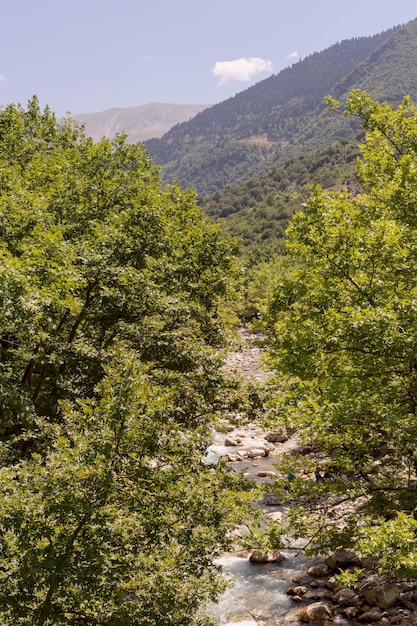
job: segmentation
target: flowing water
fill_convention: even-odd
[[[306,571],[309,561],[294,550],[280,550],[285,558],[280,564],[252,564],[247,556],[226,556],[219,560],[225,576],[231,582],[230,586],[220,598],[217,604],[210,606],[209,612],[220,626],[272,626],[289,622],[286,617],[295,606],[287,593],[288,588],[294,585],[293,579]],[[258,476],[260,470],[273,471],[281,443],[271,456],[252,459],[245,459],[229,464],[235,471],[242,472],[258,483],[268,484],[272,482],[270,478],[262,478]],[[209,449],[206,458],[206,463],[215,464],[223,456],[240,449],[224,445],[226,435],[222,433],[215,433],[213,445]],[[281,504],[268,504],[263,500],[253,504],[269,513],[285,513]],[[249,439],[253,433],[255,443],[259,437],[259,429],[249,430],[245,433]]]
[[[209,612],[216,620],[218,624],[231,626],[237,623],[241,626],[257,626],[282,623],[277,620],[289,612],[293,606],[290,598],[286,593],[287,589],[293,585],[292,578],[305,569],[307,562],[303,557],[297,556],[291,551],[283,550],[282,554],[287,558],[279,564],[250,564],[248,557],[226,557],[220,560],[225,576],[233,583],[223,594],[216,605],[210,607]]]
[[[285,558],[280,564],[254,564],[249,561],[249,557],[233,556],[225,556],[219,560],[225,576],[230,582],[230,586],[219,599],[217,603],[208,607],[208,612],[216,621],[219,626],[275,626],[285,624],[295,626],[300,623],[290,619],[295,606],[286,591],[305,573],[310,563],[298,550],[283,550],[280,551]],[[273,471],[278,456],[298,446],[296,435],[283,444],[277,444],[275,451],[270,456],[253,459],[244,459],[229,464],[237,471],[243,472],[257,482],[271,483],[271,479],[258,477],[259,470]],[[239,369],[245,378],[253,378],[263,383],[269,375],[260,368],[261,351],[250,342],[248,347],[230,356],[229,369]],[[225,445],[225,433],[215,433],[213,445],[209,449],[204,462],[215,465],[222,456],[238,450]],[[260,435],[260,429],[255,425],[248,425],[243,435],[247,445],[247,439],[253,437],[253,446]],[[270,512],[285,512],[280,504],[270,506],[264,501],[253,504]],[[349,622],[337,617],[333,623],[348,626]],[[253,336],[243,330],[242,337],[249,342]]]

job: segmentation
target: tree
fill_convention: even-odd
[[[417,111],[407,96],[397,109],[373,100],[365,93],[353,91],[348,98],[344,113],[360,117],[367,134],[358,168],[364,192],[354,197],[347,192],[331,193],[316,188],[304,212],[297,212],[288,230],[288,247],[300,259],[301,267],[275,291],[270,304],[270,355],[281,391],[275,402],[275,413],[280,420],[298,429],[304,441],[313,443],[322,456],[322,469],[329,469],[336,477],[317,486],[311,484],[311,472],[302,479],[302,471],[313,472],[313,461],[307,457],[300,464],[296,488],[307,497],[297,512],[300,534],[308,537],[317,552],[344,544],[376,559],[377,566],[383,571],[414,577],[417,571],[415,536],[417,445],[417,363],[416,359],[417,291]],[[330,101],[331,110],[341,110],[338,102]],[[396,545],[391,541],[395,531],[399,537]],[[306,515],[310,504],[312,517]]]
[[[35,97],[24,108],[12,104],[0,110],[0,254],[2,270],[0,274],[0,399],[1,403],[0,608],[2,623],[16,624],[187,625],[205,623],[198,610],[218,593],[224,584],[214,558],[228,543],[228,532],[244,509],[232,493],[238,483],[224,469],[207,466],[202,462],[214,422],[236,392],[222,376],[220,350],[224,342],[221,306],[233,289],[237,250],[202,214],[192,192],[183,192],[176,186],[163,186],[147,152],[140,146],[126,144],[124,136],[94,144],[69,118],[58,122],[48,108],[42,112]]]

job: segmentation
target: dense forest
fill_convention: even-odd
[[[243,255],[247,255],[256,248],[259,252],[260,247],[270,247],[283,239],[290,218],[309,198],[312,186],[319,185],[326,189],[339,190],[346,187],[353,192],[361,187],[357,174],[356,162],[359,155],[358,143],[362,135],[339,140],[324,149],[289,160],[285,165],[274,167],[265,174],[234,185],[229,185],[213,194],[198,199],[206,214],[216,221],[221,221],[224,229],[232,236],[240,239]]]
[[[35,97],[25,109],[11,104],[0,112],[1,191],[0,196],[0,373],[0,490],[0,622],[12,625],[88,624],[165,626],[208,623],[196,617],[199,608],[225,585],[214,557],[229,546],[229,533],[247,509],[236,493],[242,488],[229,472],[203,464],[202,454],[210,441],[214,423],[237,402],[237,383],[222,373],[222,351],[225,344],[224,302],[235,294],[236,246],[201,213],[193,193],[163,185],[149,156],[140,145],[128,145],[123,138],[94,144],[69,120],[59,123],[47,108],[42,112]]]
[[[287,232],[287,246],[297,263],[282,279],[268,301],[267,321],[270,362],[277,372],[272,403],[276,421],[296,430],[320,452],[320,468],[332,477],[313,489],[305,471],[313,470],[311,457],[301,456],[284,461],[282,471],[293,471],[297,478],[289,498],[296,505],[290,508],[290,516],[298,537],[309,537],[312,551],[321,553],[330,547],[345,546],[368,558],[373,571],[410,580],[417,578],[417,533],[416,488],[417,480],[416,421],[416,279],[417,109],[408,97],[396,108],[375,101],[365,93],[353,90],[343,112],[361,117],[366,133],[358,168],[363,191],[355,195],[345,191],[331,192],[316,188],[305,209],[295,215]],[[358,569],[353,576],[352,587],[360,580],[362,572]],[[331,108],[340,109],[339,103],[333,101]]]

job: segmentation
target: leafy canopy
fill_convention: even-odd
[[[417,457],[417,363],[416,358],[417,296],[417,110],[407,96],[396,109],[373,100],[365,93],[353,91],[347,101],[344,114],[359,116],[367,133],[358,169],[364,192],[354,197],[346,191],[334,193],[316,189],[304,212],[295,215],[288,230],[288,246],[301,265],[275,292],[270,303],[270,358],[280,377],[281,394],[276,399],[275,408],[280,420],[299,429],[304,440],[313,443],[322,456],[322,469],[330,469],[336,478],[316,487],[311,485],[311,475],[296,482],[300,493],[311,490],[302,510],[297,511],[300,533],[308,535],[317,550],[344,545],[376,558],[380,570],[415,577],[417,558],[415,548],[410,554],[410,529],[414,528]],[[405,539],[395,547],[390,539],[395,531]],[[341,110],[338,103],[330,101],[332,110]],[[305,467],[310,473],[312,461],[307,458]],[[310,505],[314,521],[306,514]]]
[[[191,192],[184,193],[176,186],[163,186],[148,154],[138,145],[128,145],[123,137],[94,144],[69,118],[58,122],[48,108],[41,112],[36,97],[25,108],[13,104],[0,110],[0,482],[0,612],[2,623],[19,624],[186,625],[205,623],[198,610],[208,600],[214,599],[224,584],[213,559],[228,544],[228,531],[245,509],[237,511],[231,495],[236,486],[227,472],[207,466],[202,461],[215,418],[227,405],[228,392],[218,352],[224,341],[220,306],[232,291],[236,264],[234,246],[203,216]]]

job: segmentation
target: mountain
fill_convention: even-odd
[[[200,196],[208,195],[226,186],[263,174],[276,164],[325,147],[341,138],[357,132],[359,128],[355,119],[328,113],[324,100],[327,94],[343,100],[354,87],[366,91],[379,100],[384,100],[397,105],[407,93],[417,100],[417,65],[413,62],[417,55],[417,19],[407,24],[395,27],[377,35],[346,40],[337,43],[321,52],[317,52],[227,100],[204,110],[189,121],[176,125],[160,138],[144,142],[157,165],[162,165],[162,174],[167,183],[176,179],[182,187],[194,187]]]
[[[127,132],[129,143],[143,142],[148,139],[161,137],[173,126],[179,123],[187,121],[211,105],[183,105],[163,103],[150,103],[144,105],[126,108],[113,108],[95,113],[88,113],[73,115],[73,119],[84,124],[87,135],[98,141],[104,137],[113,139],[117,133]]]
[[[299,210],[310,196],[312,187],[319,185],[325,189],[337,191],[345,188],[354,194],[362,190],[357,174],[357,159],[359,155],[358,143],[363,139],[362,131],[359,135],[343,138],[322,149],[290,159],[283,165],[276,165],[265,174],[228,186],[210,195],[199,197],[199,203],[207,215],[214,221],[221,221],[226,232],[240,240],[243,256],[266,260],[277,251],[282,251],[282,243],[289,220],[295,212]]]

